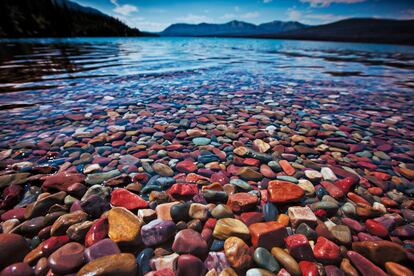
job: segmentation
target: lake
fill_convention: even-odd
[[[16,251],[20,254],[5,258],[8,265],[23,259],[38,270],[47,271],[46,256],[52,273],[71,273],[80,270],[79,275],[120,272],[128,276],[164,268],[164,275],[194,275],[202,275],[209,269],[212,275],[231,265],[239,273],[251,268],[247,275],[265,275],[258,266],[277,272],[282,266],[293,275],[311,274],[318,269],[313,261],[332,264],[324,267],[335,275],[342,257],[342,246],[346,246],[350,262],[340,266],[351,274],[357,273],[351,264],[363,274],[375,273],[385,275],[381,268],[362,256],[368,247],[380,248],[366,257],[375,262],[386,262],[385,269],[395,276],[414,262],[412,239],[414,235],[412,200],[414,193],[414,47],[387,45],[273,40],[196,38],[84,38],[76,39],[0,40],[0,206],[1,232],[19,233],[11,236],[0,235],[2,252]],[[20,263],[5,269],[32,271],[28,264]],[[312,260],[301,267],[295,261]],[[250,244],[256,249],[253,263]],[[393,241],[379,243],[379,237]],[[33,251],[28,254],[27,238]],[[281,263],[280,267],[267,250]],[[309,239],[316,243],[312,250]]]
[[[70,38],[66,39],[28,39],[0,41],[0,120],[3,142],[25,132],[12,122],[19,120],[45,120],[70,112],[88,113],[107,105],[112,107],[130,104],[144,103],[148,98],[175,93],[215,93],[238,92],[270,93],[283,91],[297,95],[306,95],[307,91],[327,91],[336,95],[347,93],[365,95],[373,93],[377,95],[407,94],[411,101],[414,84],[414,47],[406,46],[348,43],[244,39],[206,38]],[[104,100],[105,96],[114,98],[109,101]],[[60,126],[54,126],[59,132]]]

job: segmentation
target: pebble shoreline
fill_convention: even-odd
[[[0,147],[0,213],[1,223],[0,246],[0,275],[243,275],[413,275],[414,251],[414,144],[413,97],[404,93],[374,94],[330,91],[326,89],[297,93],[286,91],[261,92],[249,91],[215,93],[209,92],[174,93],[150,97],[142,104],[110,104],[115,99],[108,95],[102,99],[107,103],[94,113],[70,112],[42,124],[31,124],[30,120],[16,120],[7,132],[3,132]],[[26,129],[26,134],[19,137],[12,135],[16,129]]]

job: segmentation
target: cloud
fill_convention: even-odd
[[[298,21],[302,19],[302,12],[301,12],[298,10],[294,8],[289,8],[287,12],[288,19],[292,21]]]
[[[365,0],[300,0],[300,2],[305,3],[311,3],[309,4],[313,7],[328,7],[330,4],[335,3],[347,4],[351,4],[363,2],[367,1]]]
[[[259,16],[259,12],[255,11],[254,12],[250,12],[243,14],[240,15],[240,18],[245,19],[250,19],[257,18]]]
[[[120,5],[117,0],[110,0],[110,1],[115,7],[113,10],[115,13],[120,14],[125,16],[129,16],[131,13],[136,12],[138,11],[138,7],[133,5],[127,4]]]
[[[224,14],[222,17],[221,15],[221,19],[227,20],[236,18],[238,16],[235,14],[231,13],[228,13]]]
[[[414,9],[406,9],[408,10],[401,11],[400,17],[399,15],[398,18],[403,19],[414,19]]]
[[[293,7],[294,8],[289,8],[286,13],[289,20],[294,21],[299,21],[306,24],[317,24],[330,23],[335,21],[342,20],[348,18],[347,16],[331,14],[332,13],[312,13],[310,10],[302,12]]]
[[[180,22],[185,23],[190,23],[194,24],[199,23],[210,21],[212,20],[208,17],[204,15],[188,14],[184,17],[175,18]]]

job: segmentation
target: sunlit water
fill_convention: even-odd
[[[304,93],[315,90],[326,89],[331,91],[361,93],[377,93],[400,92],[411,96],[414,89],[414,47],[404,46],[348,43],[310,42],[279,40],[203,38],[84,38],[80,39],[58,39],[0,40],[0,133],[4,141],[13,136],[24,134],[24,130],[16,129],[13,124],[16,120],[25,120],[40,123],[71,112],[95,113],[101,109],[145,102],[149,95],[156,95],[180,92],[206,91],[218,93],[244,91],[261,93],[283,89],[291,93]],[[113,97],[109,102],[105,96]]]

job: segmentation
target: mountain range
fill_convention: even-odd
[[[0,37],[61,37],[84,36],[143,36],[151,34],[141,32],[137,29],[128,27],[126,24],[95,9],[82,6],[76,3],[66,0],[0,0]]]
[[[207,23],[193,24],[186,24],[180,23],[171,25],[159,34],[165,36],[237,36],[271,34],[299,30],[309,26],[300,23],[291,21],[287,22],[279,21],[274,21],[257,25],[241,21],[234,20],[227,23],[221,24],[211,24]]]
[[[68,0],[0,0],[0,38],[5,37],[11,38],[20,37],[62,37],[85,36],[181,36],[204,37],[240,37],[309,40],[363,42],[405,44],[414,44],[414,20],[404,20],[361,18],[353,18],[316,26],[310,26],[294,21],[274,21],[257,25],[237,20],[222,24],[212,24],[208,23],[192,24],[177,23],[171,25],[159,33],[146,33],[128,26],[119,20],[103,13],[96,9],[83,6]]]
[[[311,26],[292,21],[287,22],[279,21],[274,21],[257,25],[240,21],[233,21],[223,24],[209,24],[205,23],[195,24],[173,24],[160,33],[161,36],[181,36],[204,37],[239,37],[262,38],[285,39],[310,40],[363,42],[405,44],[414,44],[414,20],[401,20],[385,19],[363,18],[353,18],[316,26]]]

